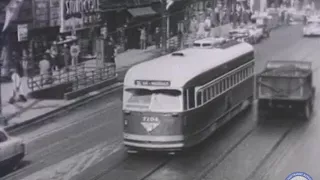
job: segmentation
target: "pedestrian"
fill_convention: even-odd
[[[211,21],[210,16],[207,16],[204,23],[205,23],[205,36],[208,37],[210,36],[211,32],[211,28],[212,24]]]
[[[177,48],[179,49],[183,47],[183,34],[181,30],[178,30],[177,35],[177,39],[178,47]]]
[[[73,65],[71,66],[76,66],[78,63],[78,58],[80,53],[80,49],[79,45],[75,42],[73,42],[72,46],[70,48],[70,52],[72,60],[71,64]]]
[[[53,71],[57,71],[59,68],[58,52],[58,49],[56,41],[53,41],[52,45],[51,46],[49,51],[51,59],[52,69]]]
[[[105,50],[106,54],[106,63],[111,63],[115,64],[115,46],[111,38],[110,37],[107,41],[107,45]]]
[[[62,50],[63,54],[63,58],[65,71],[68,71],[69,69],[70,55],[70,51],[67,44],[64,44],[63,47],[63,52]]]
[[[145,27],[141,27],[143,28],[140,28],[140,49],[146,49],[146,31]]]
[[[48,54],[44,54],[42,59],[39,63],[40,73],[40,77],[41,85],[47,84],[51,84],[52,82],[52,72]]]
[[[305,14],[303,17],[303,25],[306,25],[307,23],[307,16]]]
[[[161,33],[159,27],[156,27],[154,36],[155,40],[155,42],[156,48],[160,48],[161,37]]]
[[[24,49],[22,55],[23,53],[22,58],[22,64],[23,72],[23,76],[28,76],[28,72],[29,60],[29,56],[26,49]]]
[[[202,20],[199,24],[197,33],[197,37],[195,38],[200,39],[201,39],[205,37],[205,22],[203,21]]]
[[[12,95],[10,99],[9,98],[9,103],[12,104],[13,104],[17,101],[19,101],[26,102],[27,100],[23,92],[23,88],[21,87],[21,83],[22,83],[21,79],[23,72],[21,63],[17,62],[19,63],[16,63],[15,68],[11,70],[12,74],[11,77],[13,84]]]

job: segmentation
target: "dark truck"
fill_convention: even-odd
[[[314,100],[315,96],[315,88],[313,85],[313,79],[312,66],[311,62],[299,61],[269,61],[266,66],[262,73],[257,76],[257,92],[258,106],[257,111],[259,119],[264,119],[271,116],[278,115],[282,115],[285,113],[293,114],[302,116],[306,120],[310,119],[313,109]]]

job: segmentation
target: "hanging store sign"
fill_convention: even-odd
[[[48,27],[49,23],[49,1],[47,0],[33,0],[34,20],[33,27],[36,28]]]
[[[98,0],[61,0],[60,3],[61,27],[60,31],[63,32],[69,32],[73,30],[74,29],[76,30],[86,28],[95,25],[101,21],[100,12],[99,13],[100,7],[100,1]]]
[[[28,39],[28,24],[19,24],[17,27],[17,32],[18,42],[27,41]]]
[[[60,24],[60,0],[50,0],[50,26],[54,27],[55,26],[59,26]]]

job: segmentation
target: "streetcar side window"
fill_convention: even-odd
[[[194,88],[189,88],[191,89],[188,89],[189,100],[188,105],[189,103],[189,109],[192,108],[196,107],[195,106],[195,92]]]
[[[227,77],[227,85],[228,89],[232,86],[231,81],[231,77],[229,77],[231,76]]]
[[[216,82],[199,91],[197,94],[197,106],[199,106],[213,99],[223,93],[227,91],[238,84],[239,84],[252,75],[254,71],[253,66],[249,66],[239,70]],[[250,57],[251,59],[251,54]],[[189,100],[190,102],[190,97]]]
[[[203,93],[203,97],[202,95],[203,99],[202,101],[203,103],[207,102],[208,98],[207,94],[207,90],[206,89],[201,93]]]
[[[227,83],[226,79],[221,80],[223,81],[223,92],[225,92],[227,88]]]
[[[186,89],[184,89],[183,92],[183,109],[189,109],[189,102],[188,104],[189,100],[189,91]]]
[[[209,91],[209,95],[210,99],[212,99],[214,95],[213,92],[213,87],[211,85],[208,89]]]
[[[217,96],[218,94],[218,87],[216,82],[214,85],[214,96]]]
[[[220,86],[219,90],[219,94],[221,94],[223,91],[223,84],[221,80],[219,83],[219,88]]]
[[[242,82],[244,78],[243,75],[243,71],[242,69],[239,73],[240,77],[240,82]]]
[[[202,103],[202,92],[198,92],[197,95],[197,106],[200,106]]]

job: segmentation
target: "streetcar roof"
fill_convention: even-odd
[[[200,75],[233,59],[253,51],[253,46],[246,43],[240,43],[224,49],[220,48],[204,49],[194,48],[190,48],[175,52],[175,53],[163,56],[134,66],[130,68],[126,74],[124,81],[124,84],[128,86],[135,86],[135,80],[158,81],[170,81],[170,88],[179,88],[184,86],[187,82]]]

